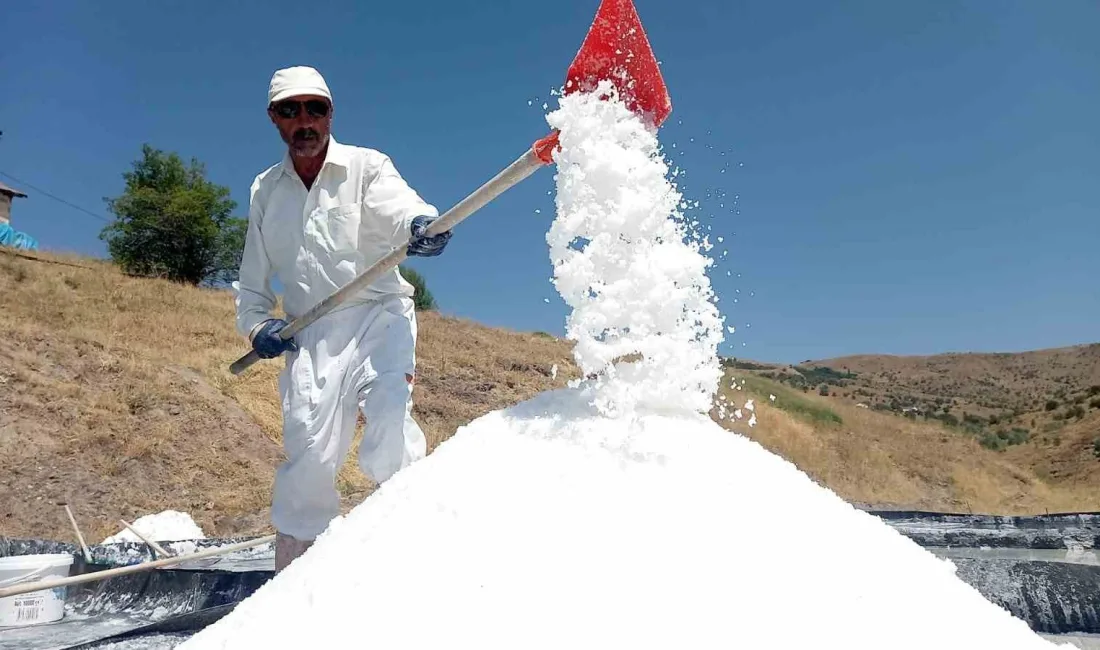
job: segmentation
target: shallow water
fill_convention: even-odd
[[[928,548],[929,552],[948,559],[973,559],[986,560],[999,559],[1025,561],[1055,562],[1100,566],[1100,553],[1093,549],[1081,550],[1069,550],[1005,548],[986,548],[953,547],[949,548]]]

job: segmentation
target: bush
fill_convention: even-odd
[[[983,447],[996,451],[1002,451],[1008,446],[1005,440],[992,433],[985,433],[980,437],[979,442]]]
[[[1025,429],[1015,428],[1009,431],[1001,430],[995,433],[989,432],[982,434],[979,441],[982,446],[996,451],[1002,451],[1009,446],[1022,444],[1028,441],[1030,437],[1030,432]]]
[[[120,196],[107,200],[109,210],[118,217],[101,231],[100,239],[106,241],[110,257],[124,272],[139,276],[156,277],[197,285],[201,283],[227,283],[236,279],[247,229],[247,220],[230,216],[237,204],[229,198],[229,189],[206,180],[204,166],[193,158],[187,167],[176,153],[167,154],[146,144],[142,149],[142,158],[133,163],[132,170],[123,174],[127,186]]]
[[[844,386],[848,384],[850,380],[856,378],[856,373],[848,371],[841,372],[828,367],[795,367],[795,369],[801,376],[807,384],[811,385],[824,383],[839,386]]]
[[[1048,400],[1045,405],[1045,409],[1047,412],[1056,410],[1059,406],[1059,402],[1055,400]]]
[[[1089,404],[1090,408],[1099,409],[1100,409],[1100,398],[1096,399],[1093,399]]]
[[[427,287],[423,276],[413,269],[403,266],[399,266],[399,272],[414,288],[415,292],[413,298],[416,311],[434,311],[437,307],[435,300],[433,296]]]

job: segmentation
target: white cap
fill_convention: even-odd
[[[322,96],[332,101],[332,96],[324,79],[318,71],[311,67],[305,66],[298,66],[278,70],[274,74],[269,85],[268,102],[273,103],[296,95],[313,95]]]

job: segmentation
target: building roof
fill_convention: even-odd
[[[0,182],[0,193],[8,194],[8,195],[16,197],[26,198],[27,195],[4,184],[5,183]]]

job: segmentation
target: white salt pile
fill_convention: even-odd
[[[204,539],[206,535],[189,514],[173,510],[166,510],[159,513],[145,515],[129,523],[147,538],[155,542]],[[124,527],[118,533],[107,538],[102,542],[106,544],[125,542],[142,542],[141,538],[128,529]]]
[[[676,194],[663,177],[654,135],[619,105],[572,94],[549,119],[564,132],[558,163],[558,218],[549,236],[557,286],[575,310],[570,325],[582,367],[604,376],[477,419],[427,457],[398,474],[346,517],[336,519],[307,553],[222,619],[180,646],[185,650],[260,648],[561,648],[956,648],[1039,649],[1053,647],[953,575],[953,566],[817,485],[797,468],[747,438],[727,432],[705,415],[719,377],[712,357],[721,329],[704,277],[705,260],[673,224]],[[614,357],[635,352],[644,359],[607,368]],[[577,236],[589,240],[582,254],[568,252]]]

